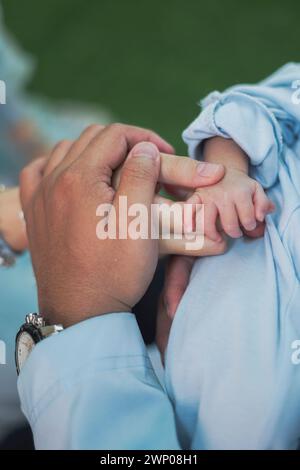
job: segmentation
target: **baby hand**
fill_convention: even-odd
[[[263,222],[267,214],[275,210],[275,205],[269,200],[260,184],[256,181],[248,176],[244,171],[233,168],[227,168],[224,178],[218,183],[214,185],[197,189],[188,202],[203,204],[204,212],[204,235],[214,241],[223,241],[217,227],[217,221],[220,220],[221,227],[226,234],[233,238],[240,238],[243,234],[242,229],[250,233],[255,230],[259,223]]]

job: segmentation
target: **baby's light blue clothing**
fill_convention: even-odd
[[[201,140],[216,135],[233,138],[250,156],[252,175],[263,184],[277,208],[276,213],[268,216],[265,237],[258,240],[240,239],[232,242],[225,256],[201,259],[196,262],[188,288],[179,306],[171,331],[166,360],[166,391],[160,386],[153,371],[133,314],[111,314],[85,321],[39,344],[29,358],[20,376],[18,385],[23,409],[32,427],[37,448],[158,449],[295,449],[299,446],[300,430],[300,365],[295,359],[295,341],[300,339],[300,245],[298,232],[300,227],[300,148],[299,138],[300,105],[293,104],[292,82],[300,77],[300,65],[289,64],[256,86],[242,85],[231,88],[224,93],[213,93],[203,102],[204,110],[183,134],[192,156],[201,156]]]

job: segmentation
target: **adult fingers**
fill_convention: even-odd
[[[93,139],[82,154],[81,157],[84,161],[92,167],[100,165],[104,168],[115,170],[125,159],[128,154],[135,145],[141,142],[148,142],[153,144],[161,151],[170,152],[174,149],[169,144],[152,131],[136,127],[119,124],[113,124],[108,126]]]
[[[47,160],[48,156],[44,156],[34,160],[21,171],[20,176],[20,197],[23,210],[27,209],[26,208],[40,184],[43,178],[43,173]]]
[[[101,125],[97,124],[93,124],[85,129],[81,134],[78,139],[72,142],[67,140],[60,142],[54,149],[50,157],[46,170],[47,174],[51,173],[56,167],[61,164],[60,171],[62,171],[72,164],[82,153],[87,147],[94,138],[102,132],[105,127]]]
[[[198,162],[189,158],[171,155],[163,154],[161,156],[161,168],[159,180],[161,183],[180,186],[186,188],[194,188],[206,186],[214,184],[223,178],[225,169],[222,165],[203,162]]]
[[[169,195],[174,197],[178,200],[180,200],[184,201],[192,195],[192,189],[190,189],[178,186],[167,184],[163,184],[162,187]]]
[[[158,310],[156,324],[156,343],[159,351],[161,355],[162,364],[164,365],[164,357],[166,348],[168,343],[169,335],[172,323],[172,319],[168,316],[166,308],[164,301],[163,292],[159,299],[158,306]]]
[[[158,149],[154,144],[147,142],[141,142],[133,147],[124,164],[121,177],[120,184],[115,196],[115,203],[118,207],[120,196],[126,196],[128,208],[133,204],[138,203],[143,204],[147,209],[147,219],[149,219],[151,213],[150,209],[155,193],[156,186],[159,174],[160,158],[160,154]]]
[[[175,235],[171,234],[167,239],[160,238],[159,243],[159,249],[160,255],[167,255],[171,254],[192,256],[195,257],[210,256],[222,254],[226,251],[226,240],[222,239],[222,242],[216,242],[204,236],[196,236],[193,241],[190,237],[185,235],[180,238],[182,239],[177,239]]]
[[[44,171],[44,176],[48,176],[62,161],[66,156],[73,144],[73,141],[67,140],[63,140],[56,144],[49,156],[47,163],[45,166]]]
[[[186,256],[172,256],[167,264],[164,288],[159,300],[158,309],[156,335],[156,343],[161,355],[162,361],[164,365],[164,356],[168,341],[172,322],[179,303],[187,287],[194,262],[194,258]]]
[[[170,190],[170,193],[183,199],[189,195],[189,189],[193,189],[199,187],[211,185],[219,181],[224,175],[224,167],[221,165],[202,162],[198,162],[189,158],[161,153],[161,165],[160,169],[159,182],[164,184],[165,187]],[[114,186],[117,187],[119,183],[122,167],[116,170],[113,181]]]
[[[168,316],[173,319],[178,306],[183,295],[187,287],[192,269],[192,268],[196,259],[188,256],[174,256],[171,257],[167,266],[165,277],[165,281],[163,293],[163,300]]]

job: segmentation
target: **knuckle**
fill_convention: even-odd
[[[64,148],[67,147],[68,147],[72,144],[72,140],[68,139],[65,139],[60,142],[60,146]]]
[[[202,203],[204,213],[205,217],[212,219],[216,213],[217,209],[216,205],[215,204],[212,200],[208,199],[208,200]]]
[[[81,139],[92,138],[98,134],[104,129],[105,129],[105,126],[99,124],[93,123],[84,129],[77,140],[77,141],[81,141]]]
[[[234,198],[233,194],[232,194],[227,191],[221,191],[216,194],[214,198],[215,200],[216,205],[220,208],[219,209],[224,211],[228,209],[232,204],[234,200]]]
[[[251,192],[246,188],[238,188],[240,189],[236,189],[233,193],[234,198],[242,203],[246,203],[249,199],[251,195]]]
[[[197,168],[197,163],[195,166],[194,163],[192,168],[191,165],[191,160],[187,158],[181,158],[177,160],[175,165],[174,166],[177,172],[179,172],[183,174],[184,175],[189,176],[191,172],[191,171],[195,171],[196,166]]]
[[[123,130],[125,126],[124,125],[117,122],[115,123],[113,123],[107,126],[107,130],[112,132],[115,133],[121,133]]]
[[[57,143],[56,144],[53,149],[52,154],[57,152],[58,151],[62,151],[65,147],[69,145],[70,141],[66,139],[65,139],[63,140],[62,140]]]
[[[224,199],[220,199],[222,200],[217,200],[216,203],[218,211],[222,216],[223,213],[223,219],[225,215],[226,214],[231,211],[232,206],[231,201]]]
[[[24,167],[21,171],[19,176],[20,184],[21,186],[25,184],[28,176],[30,172],[29,167],[30,166],[28,166]]]
[[[60,147],[64,147],[70,144],[71,141],[68,139],[64,139],[60,141],[57,146]]]
[[[59,194],[68,195],[73,194],[78,191],[79,184],[78,184],[81,178],[81,176],[78,171],[68,168],[68,169],[62,172],[58,177],[55,184],[55,191]]]
[[[96,123],[92,123],[94,124],[91,124],[86,128],[84,132],[91,133],[92,133],[103,130],[104,126],[100,124]]]
[[[176,159],[175,157],[172,161],[172,163],[168,168],[169,177],[173,180],[174,179],[176,179],[176,175],[180,174],[184,175],[186,167],[181,159]]]
[[[137,164],[137,161],[134,162],[135,164],[132,162],[125,165],[122,172],[124,176],[126,179],[135,180],[137,181],[144,180],[148,181],[153,179],[154,175],[154,164],[149,164],[145,165],[141,164]]]
[[[112,187],[105,185],[104,186],[102,192],[103,198],[104,200],[111,201],[113,200],[115,193],[114,189]]]

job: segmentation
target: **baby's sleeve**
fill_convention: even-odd
[[[292,147],[300,132],[300,107],[297,97],[300,76],[300,64],[288,64],[275,72],[272,76],[256,85],[240,85],[232,87],[223,93],[213,92],[201,102],[202,112],[183,133],[183,138],[189,148],[189,155],[195,158],[201,158],[201,144],[205,139],[215,136],[233,139],[249,156],[251,164],[251,176],[260,182],[264,188],[269,188],[276,182],[278,175],[278,169],[282,155],[283,143]]]

